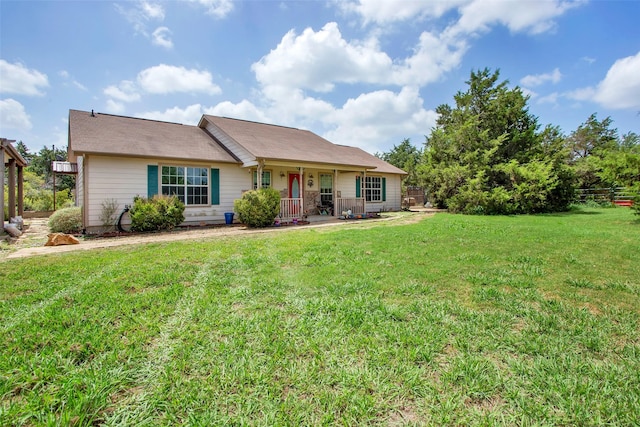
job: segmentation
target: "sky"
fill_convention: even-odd
[[[0,0],[0,137],[24,142],[32,153],[46,146],[67,146],[69,109],[75,109],[196,125],[203,113],[308,129],[335,143],[356,146],[373,154],[387,152],[407,138],[420,149],[437,120],[436,107],[442,104],[454,105],[454,94],[466,90],[470,72],[485,69],[500,70],[500,78],[529,95],[529,109],[542,126],[555,125],[568,135],[595,113],[600,120],[610,116],[620,135],[640,131],[640,0],[435,0],[235,1],[231,0],[137,1],[62,1]]]

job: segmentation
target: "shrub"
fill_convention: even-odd
[[[276,217],[280,212],[280,194],[277,190],[270,188],[264,188],[262,189],[249,191],[243,194],[242,198],[234,201],[234,210],[238,214],[240,221],[250,227],[257,228],[266,227],[272,225]]]
[[[81,232],[83,227],[81,207],[71,207],[58,210],[49,217],[48,225],[51,231],[60,233],[75,234]]]
[[[118,210],[119,205],[117,200],[113,199],[108,199],[102,202],[102,209],[99,218],[103,226],[104,230],[109,230],[114,228],[115,226]]]
[[[184,211],[185,207],[184,203],[174,196],[155,196],[150,199],[135,196],[133,205],[130,211],[131,221],[131,229],[138,232],[168,230],[177,226],[185,220]]]

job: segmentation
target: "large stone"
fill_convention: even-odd
[[[22,233],[18,228],[16,224],[8,224],[4,226],[4,230],[12,237],[16,238],[22,235]]]
[[[44,246],[52,246],[65,245],[78,244],[81,242],[77,238],[72,235],[61,233],[52,233],[48,235],[48,239]]]

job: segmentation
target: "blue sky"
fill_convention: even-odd
[[[485,68],[500,69],[502,78],[530,95],[529,107],[542,126],[553,123],[569,134],[595,112],[600,120],[610,115],[620,134],[640,131],[640,1],[488,0],[409,1],[399,0],[271,1],[194,0],[190,1],[22,1],[0,0],[0,136],[22,141],[34,152],[46,145],[67,146],[68,109],[80,109],[196,125],[203,113],[306,128],[336,143],[360,147],[372,153],[387,151],[407,137],[420,148],[436,119],[435,107],[444,103],[452,105],[455,92],[464,90],[471,71]]]

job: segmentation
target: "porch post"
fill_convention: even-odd
[[[16,159],[11,158],[8,163],[9,167],[8,174],[8,208],[9,218],[16,216]]]
[[[18,177],[17,188],[18,194],[17,192],[18,216],[24,216],[24,190],[23,179],[24,181],[23,167],[18,165]]]
[[[367,177],[366,173],[366,169],[365,168],[363,175],[363,179],[362,183],[364,191],[362,192],[363,200],[363,214],[366,214],[367,210],[366,205],[366,177]]]
[[[332,196],[333,202],[333,216],[335,217],[337,216],[336,211],[337,213],[337,193],[338,177],[338,173],[337,169],[334,169],[334,173],[333,192]]]
[[[304,199],[305,184],[304,171],[304,167],[301,166],[300,169],[300,218],[302,219],[305,210]]]
[[[264,163],[264,160],[261,160],[258,162],[257,171],[256,189],[258,189],[262,188],[262,175]]]

